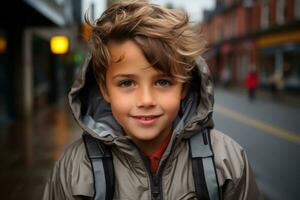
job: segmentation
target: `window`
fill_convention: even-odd
[[[263,28],[267,28],[269,25],[269,0],[262,0],[261,9],[261,27]]]
[[[296,19],[300,19],[300,0],[294,0],[295,6],[294,4],[294,9],[295,17]]]
[[[277,0],[276,9],[276,22],[279,24],[283,24],[285,20],[286,12],[286,1],[284,0]]]

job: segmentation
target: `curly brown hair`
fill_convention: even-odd
[[[114,41],[121,42],[129,39],[135,42],[141,49],[148,62],[156,69],[175,78],[181,82],[186,82],[191,76],[191,72],[194,66],[194,62],[195,58],[201,55],[205,46],[205,41],[200,32],[193,29],[189,21],[188,15],[184,12],[180,10],[170,9],[164,8],[158,5],[149,3],[144,1],[123,1],[114,4],[110,7],[93,23],[88,18],[85,14],[85,21],[91,28],[90,42],[92,57],[92,64],[95,75],[98,80],[105,85],[105,77],[107,69],[111,61],[110,54],[107,46],[109,41]]]

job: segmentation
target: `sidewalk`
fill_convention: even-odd
[[[55,160],[57,160],[65,146],[81,136],[81,132],[76,123],[75,122],[65,101],[61,103],[51,107],[45,111],[43,111],[33,119],[26,122],[18,123],[4,129],[0,129],[0,157],[1,161],[0,170],[0,183],[1,199],[12,200],[22,199],[23,200],[41,200],[45,183],[51,172]]]

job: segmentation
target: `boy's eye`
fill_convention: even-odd
[[[172,85],[172,81],[167,79],[159,79],[161,80],[157,80],[155,83],[155,85],[163,87],[170,86]]]
[[[121,87],[130,87],[134,86],[134,82],[131,80],[123,80],[119,82],[118,86]]]

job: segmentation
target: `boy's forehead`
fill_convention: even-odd
[[[112,75],[113,76],[128,76],[136,74],[136,75],[139,74],[143,76],[149,76],[147,75],[154,76],[165,76],[165,73],[153,67],[142,54],[137,54],[133,52],[130,53],[130,49],[126,51],[121,51],[122,53],[118,55],[112,55],[112,61],[108,68],[108,74]],[[116,56],[118,57],[113,57]]]
[[[132,62],[124,62],[120,61],[119,63],[115,63],[111,64],[108,68],[108,73],[114,76],[118,76],[116,75],[122,76],[141,75],[146,77],[149,76],[165,76],[166,74],[156,69],[148,63],[142,62],[130,63]]]
[[[114,41],[109,41],[107,45],[109,53],[110,53],[112,63],[113,62],[119,62],[124,58],[125,54],[124,49],[122,47],[122,43],[121,43]]]
[[[146,67],[151,66],[147,59],[145,57],[142,51],[139,46],[132,41],[131,40],[127,40],[123,42],[112,42],[108,44],[108,48],[111,58],[111,64],[125,64],[123,63],[131,64],[140,63],[144,65]]]
[[[142,50],[133,40],[128,39],[126,40],[121,41],[113,40],[109,41],[107,45],[109,52],[111,56],[111,61],[109,66],[108,69],[113,68],[114,73],[129,70],[137,70],[142,71],[145,73],[147,73],[151,71],[157,75],[159,76],[161,75],[165,76],[166,75],[170,76],[170,73],[164,72],[164,70],[160,70],[159,68],[155,67],[149,63],[149,62],[146,58]]]

